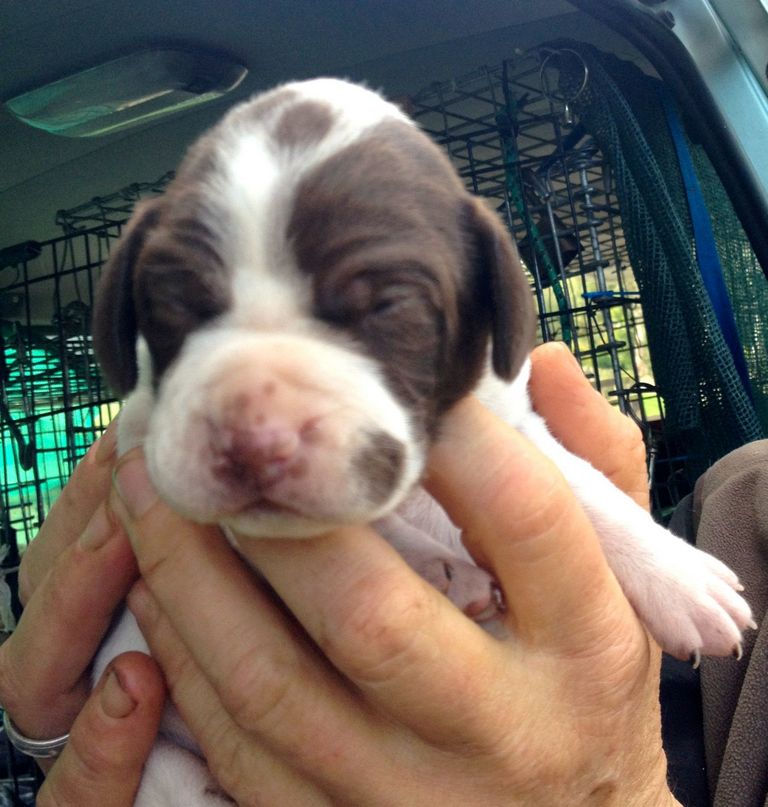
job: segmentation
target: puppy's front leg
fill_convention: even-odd
[[[738,593],[742,588],[735,573],[715,558],[691,546],[654,522],[650,515],[588,463],[567,451],[549,432],[543,420],[534,413],[528,413],[517,427],[544,453],[554,461],[581,502],[596,529],[609,564],[638,615],[664,650],[679,658],[697,660],[701,654],[718,655],[740,655],[742,631],[748,627],[755,627],[749,606]]]
[[[503,609],[503,600],[498,586],[488,573],[471,562],[460,557],[448,547],[442,544],[395,512],[375,522],[373,526],[419,575],[451,600],[454,605],[475,621],[485,623],[498,617]]]

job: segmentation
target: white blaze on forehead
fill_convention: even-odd
[[[223,145],[223,174],[220,187],[231,227],[227,239],[234,286],[234,309],[226,318],[234,323],[259,327],[290,326],[297,318],[309,313],[310,298],[309,279],[298,271],[286,234],[297,186],[309,171],[356,141],[373,127],[389,119],[412,124],[400,110],[377,94],[360,86],[335,79],[317,79],[287,84],[254,101],[265,109],[262,115],[232,117],[233,129]],[[310,102],[329,109],[331,122],[326,135],[299,146],[282,144],[273,134],[282,116],[292,108]]]
[[[233,306],[227,316],[235,325],[284,329],[308,311],[309,289],[307,279],[297,269],[285,236],[293,191],[285,172],[275,159],[265,133],[261,131],[243,137],[228,164],[229,182],[226,201],[230,232],[228,245],[229,261],[232,270]]]
[[[252,276],[269,271],[269,266],[275,258],[275,239],[270,236],[281,216],[277,216],[280,208],[285,206],[282,187],[282,172],[273,154],[265,128],[259,127],[241,136],[228,148],[232,148],[223,161],[225,173],[222,184],[229,228],[227,245],[237,287],[238,274],[244,272]]]

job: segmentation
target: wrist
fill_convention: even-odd
[[[674,797],[665,780],[660,786],[644,788],[641,791],[636,793],[633,797],[622,800],[621,807],[682,807],[680,802]]]
[[[656,800],[647,802],[648,807],[681,807],[680,803],[674,796],[667,786],[665,785],[663,792],[660,792]]]
[[[645,757],[644,762],[635,758],[632,764],[625,769],[627,775],[623,782],[624,786],[621,793],[616,801],[616,807],[682,807],[669,788],[667,776],[667,760],[659,738],[653,745],[656,749],[649,757]]]
[[[661,794],[661,798],[654,804],[659,806],[657,807],[682,807],[681,803],[677,800],[667,787],[665,794]]]
[[[682,807],[681,803],[677,800],[669,789],[665,784],[663,789],[650,789],[644,788],[641,792],[636,791],[632,795],[628,794],[620,795],[615,803],[616,807]],[[609,804],[614,805],[613,800]]]

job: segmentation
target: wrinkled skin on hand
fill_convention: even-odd
[[[431,457],[427,484],[463,530],[467,547],[503,586],[513,638],[502,643],[485,633],[424,582],[370,529],[353,526],[310,541],[243,541],[243,549],[270,585],[259,582],[215,529],[185,522],[155,498],[139,451],[118,463],[116,487],[108,492],[112,461],[85,460],[23,562],[24,593],[29,605],[10,647],[0,649],[0,697],[24,732],[44,738],[72,728],[74,740],[50,772],[41,804],[129,805],[156,722],[164,688],[151,661],[142,667],[129,655],[114,662],[128,702],[103,680],[87,702],[87,652],[135,575],[125,534],[130,537],[144,579],[132,587],[129,601],[164,673],[174,701],[199,742],[224,789],[241,805],[414,805],[440,800],[443,805],[675,805],[666,786],[658,707],[658,654],[609,571],[588,520],[553,466],[528,443],[471,399],[451,412]],[[531,391],[535,406],[568,448],[586,458],[642,503],[647,503],[643,444],[637,429],[593,391],[564,347],[548,345],[534,351]],[[90,532],[110,538],[97,549],[82,550],[76,540],[100,511],[104,520]],[[138,752],[121,756],[117,750],[126,737],[139,737]],[[113,784],[109,801],[94,779]],[[47,643],[35,639],[48,623]],[[62,650],[61,636],[74,645]]]
[[[0,700],[22,732],[35,739],[51,738],[72,730],[69,743],[54,766],[50,759],[39,763],[50,772],[36,800],[38,807],[73,805],[80,807],[117,807],[132,804],[145,759],[153,743],[166,694],[162,676],[154,661],[140,654],[128,654],[116,661],[91,693],[90,664],[116,609],[139,574],[126,534],[106,506],[114,463],[114,429],[110,429],[84,456],[23,558],[20,570],[20,595],[25,608],[17,629],[0,649]]]

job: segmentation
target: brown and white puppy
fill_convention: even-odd
[[[427,452],[447,408],[476,388],[498,414],[520,429],[555,461],[578,494],[600,535],[609,563],[641,618],[666,650],[683,657],[739,652],[742,630],[753,622],[735,575],[722,564],[671,536],[594,469],[559,446],[529,406],[526,388],[534,320],[531,295],[509,235],[482,203],[468,194],[446,157],[398,109],[367,89],[335,79],[288,84],[236,107],[191,149],[165,195],[138,207],[103,276],[94,319],[94,345],[107,378],[118,393],[130,395],[120,419],[120,450],[143,442],[151,476],[161,496],[180,513],[200,522],[218,523],[241,540],[283,536],[301,539],[342,524],[373,522],[412,565],[474,619],[492,621],[500,605],[492,580],[472,563],[444,512],[419,486]],[[215,804],[202,764],[175,743],[190,744],[172,718],[148,768],[137,804]],[[116,653],[144,645],[128,615],[99,654],[96,676]]]

